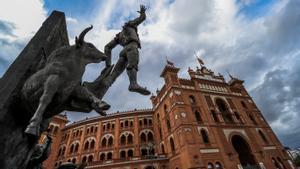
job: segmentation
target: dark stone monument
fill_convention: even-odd
[[[25,169],[34,150],[37,140],[30,140],[30,138],[26,136],[24,132],[28,123],[34,112],[26,112],[20,97],[20,92],[24,83],[33,73],[37,71],[39,64],[43,58],[43,48],[46,54],[50,54],[56,49],[63,46],[69,45],[65,17],[63,12],[54,11],[43,24],[39,30],[26,46],[16,59],[10,66],[0,81],[0,126],[1,130],[0,143],[0,148],[1,152],[0,159],[0,165],[2,169]]]

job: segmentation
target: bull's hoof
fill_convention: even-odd
[[[92,103],[92,108],[99,114],[103,116],[106,116],[105,110],[108,110],[110,107],[111,106],[107,103],[103,101],[102,101],[99,103],[96,102]]]
[[[133,85],[129,85],[129,86],[128,90],[132,92],[136,92],[141,94],[144,95],[149,95],[152,93],[148,90],[146,89],[148,88],[144,88],[140,86],[137,84]]]
[[[101,102],[99,106],[102,110],[106,110],[110,109],[111,106],[107,103],[105,101],[101,101]]]
[[[27,127],[25,131],[26,134],[31,137],[38,137],[39,135],[39,127],[31,125],[27,126]]]

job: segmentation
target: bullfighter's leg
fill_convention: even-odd
[[[110,76],[107,80],[107,84],[108,83],[110,87],[114,81],[123,73],[127,65],[127,61],[124,50],[122,52],[121,50],[120,56]]]
[[[151,93],[145,88],[140,86],[137,82],[137,76],[138,66],[139,58],[139,54],[137,46],[133,46],[129,48],[127,52],[127,57],[128,61],[127,72],[129,78],[130,84],[128,89],[132,92],[136,92],[144,95],[148,95]]]
[[[53,97],[57,91],[59,85],[58,80],[59,82],[59,76],[55,75],[52,75],[48,77],[44,85],[44,90],[42,95],[39,101],[39,104],[37,109],[33,117],[31,118],[30,123],[27,127],[25,131],[25,133],[30,134],[28,135],[39,136],[40,134],[40,125],[42,121],[44,113],[48,105],[51,101]]]

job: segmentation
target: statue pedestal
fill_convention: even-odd
[[[2,169],[25,169],[30,158],[34,147],[38,140],[29,140],[24,131],[29,122],[34,112],[26,112],[22,104],[20,96],[20,91],[26,79],[36,71],[39,64],[43,57],[43,47],[47,56],[56,49],[62,46],[69,45],[65,17],[64,13],[56,11],[54,11],[43,24],[39,30],[26,46],[16,59],[11,65],[3,76],[0,81],[0,130],[1,128],[0,145],[1,154],[0,157],[0,165]]]

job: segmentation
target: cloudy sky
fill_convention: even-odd
[[[202,57],[208,67],[225,75],[227,71],[235,76],[245,80],[246,87],[262,111],[264,115],[284,145],[293,147],[300,146],[300,119],[299,115],[300,105],[300,48],[300,0],[294,0],[149,0],[107,0],[74,0],[70,1],[52,0],[0,0],[0,72],[1,76],[45,20],[52,10],[60,10],[65,12],[67,19],[67,25],[71,44],[74,44],[74,38],[83,29],[93,23],[94,29],[87,35],[86,40],[92,42],[102,51],[104,46],[120,29],[123,23],[129,19],[137,16],[140,2],[148,6],[146,22],[139,27],[142,44],[139,77],[140,84],[147,86],[153,92],[164,84],[159,75],[166,62],[166,56],[181,68],[180,77],[187,77],[187,71],[188,67],[196,68],[195,53]],[[125,72],[110,89],[104,99],[112,105],[112,111],[140,108],[150,108],[151,104],[148,98],[126,91],[129,83]],[[92,81],[104,65],[93,64],[88,67],[83,79]],[[74,121],[90,116],[95,116],[95,113],[88,114],[74,113],[69,113],[69,118]],[[113,53],[113,59],[116,61],[120,46]]]

